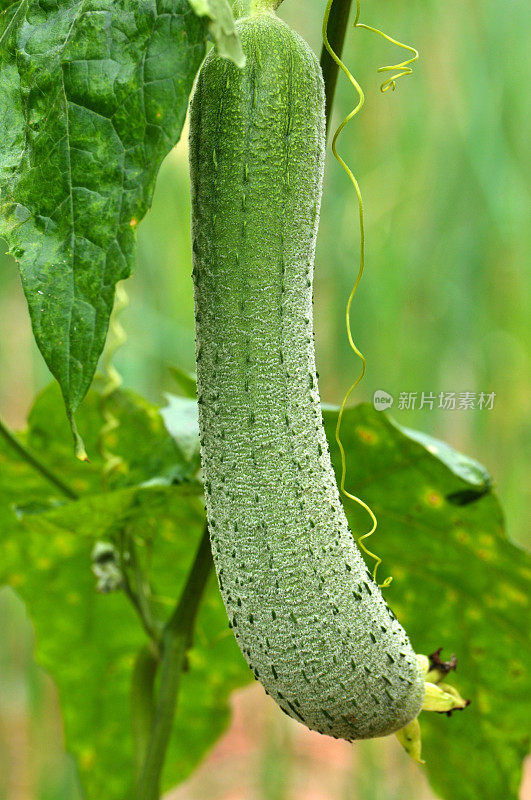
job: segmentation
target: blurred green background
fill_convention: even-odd
[[[528,3],[518,0],[504,5],[477,0],[411,0],[407,3],[363,2],[361,20],[419,48],[421,56],[413,77],[401,78],[395,93],[380,94],[376,67],[402,60],[402,53],[368,31],[349,31],[344,58],[367,92],[366,106],[340,138],[339,148],[359,179],[366,207],[367,267],[353,306],[352,325],[355,341],[368,358],[367,376],[355,392],[354,401],[369,400],[381,388],[396,397],[391,414],[401,423],[441,438],[483,462],[493,477],[506,512],[509,535],[520,543],[530,542],[525,526],[529,435],[528,266],[531,237],[526,83],[531,69],[531,56],[525,32],[531,20]],[[156,401],[175,388],[168,366],[174,364],[192,371],[194,362],[186,134],[161,168],[152,210],[139,227],[138,268],[127,284],[130,304],[120,317],[129,339],[115,359],[125,383]],[[419,800],[431,797],[417,770],[387,751],[385,743],[363,744],[358,758],[333,747],[320,763],[316,748],[301,746],[301,735],[253,690],[245,702],[262,711],[262,729],[248,734],[247,751],[256,779],[247,785],[233,768],[215,790],[199,776],[195,788],[180,791],[175,797],[281,800],[298,797],[337,800]],[[0,595],[0,800],[78,800],[73,768],[61,748],[61,723],[53,686],[31,662],[32,630],[19,601],[5,589]],[[359,363],[348,348],[343,311],[358,268],[359,237],[356,199],[348,179],[329,153],[316,261],[315,325],[322,400],[338,404],[359,370]],[[22,426],[34,395],[50,378],[32,340],[28,317],[14,261],[4,256],[0,289],[0,413],[12,426]],[[398,409],[399,392],[442,392],[496,392],[493,410]],[[323,0],[287,0],[280,14],[319,51]],[[340,78],[333,121],[336,125],[357,101],[351,86]],[[217,762],[235,763],[242,735],[234,732]],[[329,775],[314,793],[301,789],[301,775]]]

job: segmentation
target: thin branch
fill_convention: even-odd
[[[157,653],[159,649],[161,629],[158,625],[153,616],[150,605],[143,591],[144,577],[138,560],[133,538],[129,534],[125,526],[119,532],[119,548],[120,568],[122,575],[122,589],[136,611],[144,629]],[[129,566],[132,566],[135,578],[135,588],[131,583],[128,572]]]
[[[162,630],[162,626],[153,616],[150,599],[152,596],[151,587],[143,570],[138,555],[134,537],[126,532],[127,549],[130,555],[130,561],[134,572],[135,590],[135,594],[138,604],[138,610],[147,630],[151,630],[151,637],[157,645],[160,643],[160,635]]]
[[[6,427],[4,423],[0,420],[0,434],[9,445],[16,451],[18,455],[44,477],[50,483],[56,487],[60,492],[71,500],[75,500],[79,499],[79,495],[72,489],[58,476],[52,471],[22,444],[18,438]]]
[[[330,46],[340,59],[342,54],[351,6],[353,0],[335,0],[330,11],[327,33]],[[326,127],[328,132],[338,76],[338,66],[323,45],[320,61],[324,82],[326,103],[325,107]]]
[[[180,679],[185,663],[186,653],[191,644],[194,624],[199,605],[212,567],[212,559],[208,531],[206,527],[177,605],[163,631],[159,689],[150,737],[143,766],[138,783],[136,800],[159,800],[160,792],[160,780],[175,715]]]
[[[140,602],[136,593],[132,587],[127,574],[126,569],[122,566],[122,588],[124,593],[131,603],[136,611],[144,629],[149,638],[156,647],[158,640],[158,632],[154,623],[150,615],[146,615],[145,610]]]

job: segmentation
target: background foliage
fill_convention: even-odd
[[[42,477],[4,439],[0,440],[0,500],[3,558],[0,567],[0,584],[12,586],[24,601],[36,632],[36,657],[58,686],[68,752],[75,755],[86,800],[124,800],[133,794],[134,763],[141,751],[130,731],[131,712],[144,706],[132,687],[145,686],[146,638],[126,596],[131,585],[140,593],[138,574],[143,573],[141,593],[149,613],[143,615],[146,630],[166,621],[184,582],[205,519],[196,474],[199,460],[196,401],[173,397],[162,411],[129,391],[119,390],[104,404],[96,386],[88,395],[79,416],[94,458],[89,469],[75,461],[69,474],[68,492]],[[521,702],[531,691],[525,665],[531,658],[524,627],[529,610],[526,589],[531,571],[528,556],[505,539],[501,510],[484,467],[433,438],[398,426],[367,403],[345,412],[341,435],[347,451],[347,481],[368,501],[379,519],[377,548],[398,579],[386,596],[408,631],[417,652],[429,653],[451,642],[465,668],[457,683],[473,706],[451,722],[436,715],[421,716],[428,777],[445,800],[516,798],[522,761],[528,747],[526,708]],[[229,691],[247,684],[251,677],[232,636],[212,575],[184,670],[176,721],[163,777],[166,788],[187,778],[227,724]],[[21,440],[47,465],[61,466],[68,431],[58,387],[54,383],[37,397]],[[128,576],[124,591],[101,595],[95,592],[95,577],[89,568],[96,544],[113,542],[123,573]],[[113,451],[122,459],[116,474],[107,476],[97,450],[98,433],[109,405],[119,423],[113,434]],[[333,463],[340,478],[340,457],[334,438],[338,410],[327,408],[324,417]],[[344,503],[352,530],[357,536],[367,528],[367,516],[355,502]],[[151,450],[155,458],[138,458]]]
[[[509,535],[525,542],[525,440],[529,406],[526,378],[525,264],[530,228],[525,223],[529,184],[523,82],[531,65],[523,34],[530,11],[522,0],[503,8],[475,0],[442,4],[415,0],[406,8],[387,0],[377,6],[366,1],[361,19],[418,46],[422,56],[414,77],[403,81],[395,94],[379,95],[375,68],[396,55],[365,31],[349,35],[345,55],[352,70],[361,79],[368,96],[365,108],[340,145],[360,179],[367,207],[368,269],[356,300],[353,323],[357,342],[368,357],[369,370],[356,398],[370,399],[374,390],[383,388],[397,397],[401,391],[495,391],[494,411],[392,411],[402,423],[434,434],[485,463],[497,485],[507,514]],[[132,305],[121,316],[130,340],[115,359],[128,384],[159,403],[163,391],[175,388],[168,364],[193,367],[193,330],[188,185],[185,142],[165,161],[158,181],[153,209],[139,229],[138,266],[128,285]],[[60,730],[49,686],[32,665],[27,622],[12,597],[2,594],[2,616],[8,626],[0,642],[1,706],[5,737],[16,730],[31,747],[34,774],[26,777],[26,798],[73,800],[72,770],[62,754],[48,745]],[[316,319],[318,358],[323,400],[338,402],[357,368],[345,342],[343,309],[357,264],[355,205],[349,182],[329,158],[316,265]],[[0,317],[2,321],[0,409],[10,423],[22,425],[34,392],[49,379],[31,340],[27,313],[13,262],[5,258],[1,265]],[[322,3],[308,2],[302,15],[298,1],[286,2],[281,14],[318,49]],[[335,120],[349,109],[353,98],[349,88],[340,82]],[[374,788],[359,788],[359,797],[376,797]],[[44,742],[49,753],[36,757]],[[20,684],[21,665],[28,681]],[[0,772],[11,781],[4,763]]]

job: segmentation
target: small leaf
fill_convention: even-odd
[[[184,371],[172,364],[169,369],[180,390],[182,395],[191,399],[196,399],[197,395],[197,382],[196,375]]]
[[[200,451],[198,410],[197,401],[169,394],[166,394],[167,406],[163,407],[160,412],[168,432],[179,442],[179,446],[190,461],[196,460],[199,466]]]
[[[61,387],[70,421],[88,389],[105,341],[116,282],[129,275],[133,266],[136,228],[150,205],[159,164],[179,139],[194,78],[205,51],[204,25],[190,9],[186,0],[104,0],[83,4],[75,0],[41,3],[36,0],[20,0],[7,7],[0,21],[0,231],[18,262],[37,344]],[[76,438],[79,453],[83,444]]]
[[[242,49],[240,39],[236,29],[233,13],[228,0],[189,0],[190,4],[197,15],[209,18],[208,28],[214,42],[219,55],[232,61],[241,69],[245,64],[245,56]]]
[[[397,731],[395,735],[397,739],[411,758],[421,764],[425,763],[421,757],[421,749],[422,745],[421,738],[421,731],[418,716],[405,726]]]
[[[457,451],[446,443],[422,432],[410,429],[393,423],[407,438],[420,444],[459,477],[479,490],[488,490],[491,485],[490,476],[484,467],[477,461]]]
[[[468,701],[461,697],[455,688],[443,683],[435,684],[426,682],[424,699],[422,707],[422,711],[443,712],[449,712],[453,710],[462,710],[468,705]]]

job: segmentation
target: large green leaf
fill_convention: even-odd
[[[528,603],[529,556],[506,539],[501,509],[483,467],[434,439],[399,427],[368,404],[348,410],[342,419],[341,436],[347,455],[347,489],[371,505],[380,525],[366,546],[383,558],[379,579],[390,573],[395,579],[384,594],[410,636],[417,652],[431,653],[441,645],[448,657],[455,651],[460,665],[454,681],[463,695],[472,701],[468,708],[449,719],[442,715],[422,713],[423,752],[429,779],[444,800],[517,800],[522,762],[529,745],[529,717],[523,699],[531,695],[528,667],[530,659],[528,631],[531,622]],[[352,500],[343,499],[352,530],[358,536],[369,530],[368,517]],[[337,411],[327,410],[324,415],[333,461],[340,478],[340,459],[335,437]]]
[[[128,276],[132,268],[136,227],[150,205],[158,166],[180,136],[192,83],[205,51],[205,23],[193,13],[185,0],[20,0],[7,6],[0,21],[0,229],[19,265],[37,343],[48,365],[61,386],[70,418],[74,413],[90,385],[105,339],[117,281]]]
[[[111,539],[117,527],[126,525],[129,533],[140,543],[152,540],[152,576],[157,594],[161,591],[160,611],[169,610],[183,582],[204,522],[202,508],[174,487],[148,487],[140,490],[127,489],[74,502],[48,513],[27,516],[17,533],[3,542],[0,582],[11,584],[23,598],[36,629],[36,660],[49,672],[58,687],[65,728],[66,747],[77,759],[81,781],[88,799],[125,800],[132,796],[134,758],[130,706],[131,676],[135,656],[147,641],[131,606],[122,592],[101,595],[95,591],[95,579],[91,572],[91,552],[97,538]],[[185,778],[227,724],[229,695],[232,690],[252,678],[230,633],[215,581],[210,582],[199,618],[194,647],[189,655],[190,669],[183,675],[177,720],[168,755],[165,783],[167,787]]]
[[[84,791],[89,800],[129,800],[135,775],[130,702],[132,667],[137,654],[147,641],[139,620],[123,592],[99,594],[91,567],[91,555],[96,541],[116,542],[124,530],[134,540],[139,559],[148,572],[154,593],[153,608],[159,622],[167,619],[182,586],[204,525],[203,503],[197,496],[199,485],[191,479],[166,481],[168,474],[186,478],[197,469],[197,448],[189,459],[189,417],[185,413],[181,441],[178,428],[179,408],[171,407],[172,439],[157,409],[129,392],[117,392],[112,405],[120,421],[113,443],[123,459],[121,474],[115,477],[113,491],[102,492],[101,461],[94,446],[95,457],[90,465],[74,463],[59,429],[66,425],[56,385],[41,394],[30,414],[28,431],[23,439],[49,468],[63,470],[83,498],[72,502],[16,454],[0,436],[0,583],[10,584],[25,601],[36,632],[36,659],[52,676],[58,688],[65,727],[66,747],[76,758]],[[227,725],[229,692],[252,679],[231,634],[213,575],[198,615],[194,645],[189,654],[190,669],[182,676],[178,713],[168,753],[164,784],[167,788],[185,778]],[[90,440],[95,446],[101,421],[101,397],[93,390],[81,410]],[[144,485],[131,485],[133,477]]]

